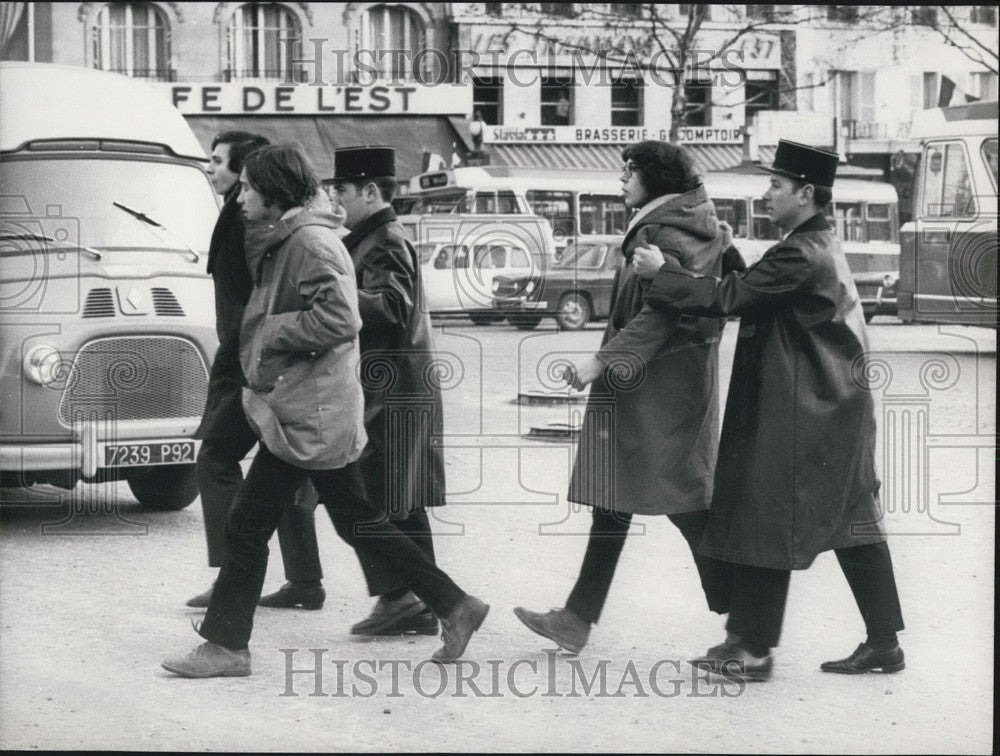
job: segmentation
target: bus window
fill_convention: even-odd
[[[755,239],[772,240],[776,240],[780,238],[779,230],[771,223],[765,200],[760,199],[754,199],[752,205],[753,218],[752,223],[753,236]]]
[[[497,192],[497,208],[496,212],[500,214],[517,214],[521,211],[518,205],[515,193],[511,191],[502,190]]]
[[[867,240],[873,242],[889,242],[893,241],[892,225],[891,221],[890,206],[884,203],[870,203],[866,205],[867,223]]]
[[[434,262],[434,268],[440,270],[448,269],[451,255],[451,247],[443,247],[439,252]]]
[[[481,192],[475,193],[474,213],[497,214],[496,192]]]
[[[720,221],[725,221],[732,227],[735,237],[744,238],[747,236],[747,213],[745,200],[731,199],[713,199],[717,215]]]
[[[456,189],[451,191],[439,192],[421,197],[411,209],[413,214],[452,214],[458,212],[469,212],[470,199],[466,189]]]
[[[937,144],[928,146],[926,154],[927,166],[924,176],[924,213],[926,217],[972,217],[975,213],[975,204],[972,196],[969,169],[962,143],[954,142],[945,145]]]
[[[526,194],[527,199],[534,213],[549,220],[556,237],[571,237],[575,234],[574,229],[574,222],[573,193],[568,191],[529,190]]]
[[[984,141],[981,149],[983,158],[987,165],[989,174],[993,184],[995,193],[998,187],[998,138],[992,138]]]
[[[836,234],[841,241],[858,242],[865,242],[861,203],[834,202],[834,215]]]
[[[619,234],[624,233],[626,226],[626,212],[622,197],[614,195],[603,195],[581,194],[579,198],[580,226],[580,235],[599,234]]]
[[[463,245],[455,248],[453,264],[453,269],[465,269],[469,267],[469,249]]]
[[[562,257],[556,266],[560,268],[583,269],[598,269],[603,265],[608,249],[608,245],[603,243],[584,243],[579,242],[568,245]]]

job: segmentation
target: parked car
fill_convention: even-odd
[[[21,488],[44,482],[72,489],[78,482],[125,480],[142,506],[178,510],[196,499],[195,461],[200,441],[192,439],[207,395],[208,369],[217,347],[211,278],[206,272],[206,252],[220,205],[203,168],[206,154],[180,113],[146,84],[119,75],[51,64],[0,63],[0,84],[4,106],[0,114],[0,314],[0,485]]]
[[[456,217],[444,216],[402,216],[400,220],[416,243],[426,299],[425,305],[430,313],[437,316],[456,315],[469,316],[476,324],[485,324],[502,320],[505,314],[495,312],[493,306],[493,280],[498,275],[529,279],[541,277],[552,264],[555,248],[550,224],[545,219],[530,215],[506,216],[489,215]]]
[[[559,328],[566,330],[579,330],[592,321],[606,319],[610,311],[612,285],[617,271],[622,262],[621,235],[591,237],[571,243],[542,279],[520,276],[498,275],[493,278],[494,309],[499,313],[505,313],[509,322],[523,330],[533,329],[546,317],[554,317]]]

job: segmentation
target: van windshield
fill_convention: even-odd
[[[54,213],[63,221],[69,220],[73,227],[68,240],[81,245],[102,249],[125,248],[189,248],[202,252],[207,250],[218,212],[212,187],[203,171],[195,166],[172,163],[109,159],[104,155],[102,159],[80,158],[4,159],[0,183],[0,211],[9,219],[16,217],[29,221],[36,219],[44,226]],[[169,232],[156,236],[149,226],[130,217],[113,205],[114,201],[134,208],[161,223]]]

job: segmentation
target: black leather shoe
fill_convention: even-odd
[[[844,674],[859,674],[879,669],[884,673],[892,673],[900,671],[905,668],[904,653],[898,644],[891,649],[884,651],[879,651],[862,642],[850,656],[839,660],[822,663],[820,669],[825,672]]]
[[[721,643],[709,648],[704,655],[689,660],[688,663],[697,666],[711,666],[715,665],[720,656],[727,652],[740,641],[740,636],[728,632],[726,639]]]
[[[325,591],[321,583],[306,584],[291,582],[286,582],[278,591],[260,598],[258,602],[258,606],[273,608],[300,608],[310,610],[317,610],[322,608],[325,600]]]
[[[473,633],[479,629],[488,614],[490,607],[478,598],[467,594],[454,608],[448,616],[442,619],[443,630],[442,634],[443,646],[432,654],[432,661],[442,663],[455,661],[462,655]]]
[[[204,592],[193,597],[186,602],[186,606],[197,608],[207,608],[209,604],[214,588],[214,584]]]
[[[556,643],[564,649],[574,654],[579,654],[589,640],[590,624],[576,615],[571,610],[564,608],[551,610],[544,614],[528,610],[517,606],[513,611],[518,618],[532,631]]]
[[[406,632],[415,632],[419,634],[436,635],[438,630],[438,623],[436,618],[424,602],[411,592],[407,592],[404,596],[394,600],[389,600],[381,596],[369,616],[352,626],[350,631],[352,635],[370,635],[375,636],[400,634]]]
[[[771,679],[773,668],[773,656],[757,657],[753,655],[740,644],[736,643],[731,645],[721,644],[709,650],[716,652],[707,654],[705,663],[698,666],[706,668],[713,674],[721,676],[731,680],[740,679],[746,682],[765,682]]]

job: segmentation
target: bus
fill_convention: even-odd
[[[906,322],[949,323],[997,327],[998,169],[998,102],[992,101],[921,111],[914,119],[912,137],[921,142],[921,156],[914,177],[914,218],[901,229],[902,243],[899,290],[899,317]]]
[[[617,173],[609,171],[598,172],[573,169],[533,169],[492,166],[459,168],[423,174],[411,179],[410,190],[418,198],[411,212],[422,217],[476,213],[535,214],[547,219],[553,227],[558,259],[568,244],[602,240],[610,235],[623,235],[627,226],[628,213],[621,198],[621,181]],[[834,199],[827,208],[828,217],[842,243],[868,320],[877,315],[894,315],[896,307],[895,290],[899,268],[899,234],[898,201],[895,189],[888,183],[842,178],[835,184]],[[721,219],[727,221],[734,229],[734,241],[749,266],[780,238],[779,230],[771,224],[763,197],[769,183],[769,175],[753,168],[703,174],[703,181]],[[538,301],[537,289],[525,302]]]
[[[410,180],[408,198],[417,197],[408,211],[415,215],[460,214],[533,214],[547,219],[552,226],[558,253],[578,236],[587,236],[624,233],[627,223],[627,212],[621,197],[621,184],[615,174],[576,169],[519,168],[503,166],[463,167],[421,174]]]

